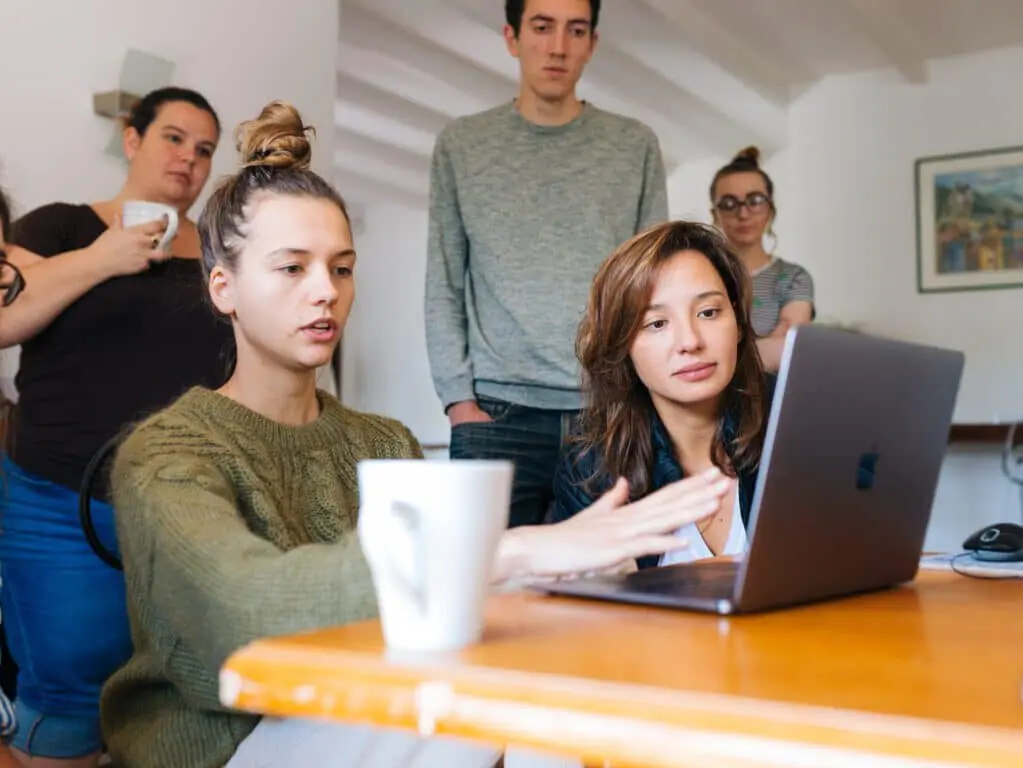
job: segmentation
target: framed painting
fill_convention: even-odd
[[[915,164],[918,293],[1023,287],[1023,146],[949,155],[920,158]]]

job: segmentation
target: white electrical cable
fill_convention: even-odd
[[[1017,428],[1020,427],[1023,422],[1010,424],[1006,437],[1002,453],[1002,467],[1003,473],[1010,482],[1023,486],[1023,455],[1017,455],[1015,449],[1015,437]]]
[[[1006,478],[1012,483],[1016,484],[1020,489],[1021,519],[1023,519],[1023,451],[1016,452],[1015,437],[1017,428],[1021,426],[1023,422],[1015,422],[1009,426],[1002,452],[1002,471]]]

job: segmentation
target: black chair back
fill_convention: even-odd
[[[123,566],[119,558],[104,545],[98,535],[93,522],[91,507],[92,491],[96,481],[119,445],[121,437],[120,433],[106,442],[90,460],[83,475],[79,493],[79,519],[83,532],[90,547],[103,562],[114,569],[123,570]]]

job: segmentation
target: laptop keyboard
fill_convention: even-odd
[[[701,563],[688,563],[642,570],[626,575],[623,579],[623,587],[627,590],[633,589],[648,593],[671,594],[696,594],[714,597],[727,598],[732,596],[739,565],[735,562],[705,562]]]

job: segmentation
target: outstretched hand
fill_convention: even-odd
[[[570,519],[556,525],[518,528],[507,531],[502,539],[495,576],[501,580],[513,577],[556,577],[609,569],[619,569],[641,556],[658,555],[686,547],[687,542],[674,534],[678,528],[713,514],[718,510],[733,481],[715,468],[702,474],[675,482],[630,504],[627,481],[621,479],[594,504]]]

